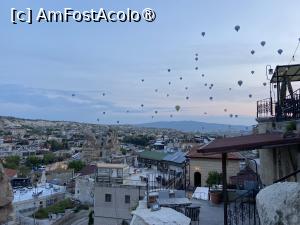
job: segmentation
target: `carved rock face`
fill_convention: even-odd
[[[5,223],[8,219],[9,216],[12,211],[12,206],[11,204],[13,200],[13,195],[12,188],[11,186],[8,178],[4,172],[4,169],[1,163],[0,164],[0,224]]]
[[[257,209],[261,220],[261,224],[272,225],[300,225],[300,183],[292,182],[285,182],[283,183],[277,183],[269,186],[260,191],[257,197]]]

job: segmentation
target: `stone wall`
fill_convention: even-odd
[[[192,187],[194,187],[194,173],[196,172],[200,172],[201,176],[201,186],[206,186],[206,181],[208,177],[208,173],[211,171],[216,171],[220,173],[222,173],[222,160],[220,159],[210,159],[204,158],[194,159],[194,158],[190,160],[190,182]],[[229,182],[230,175],[231,176],[235,176],[240,170],[240,161],[238,160],[227,160],[227,182]]]

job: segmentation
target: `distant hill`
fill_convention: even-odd
[[[217,124],[213,123],[209,123],[193,121],[174,121],[166,122],[162,121],[160,122],[146,123],[142,124],[138,124],[135,126],[150,128],[161,128],[174,129],[185,132],[195,132],[200,131],[198,132],[214,133],[218,132],[219,133],[226,133],[231,132],[229,133],[234,133],[242,131],[252,131],[251,127],[247,126],[239,125]]]

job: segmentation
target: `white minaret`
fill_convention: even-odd
[[[41,178],[41,183],[42,185],[46,185],[47,178],[46,177],[45,170],[43,170]]]

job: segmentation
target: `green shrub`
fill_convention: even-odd
[[[206,181],[207,185],[211,187],[211,186],[216,185],[221,183],[222,178],[222,174],[217,172],[218,171],[211,171],[208,173],[208,177]]]

